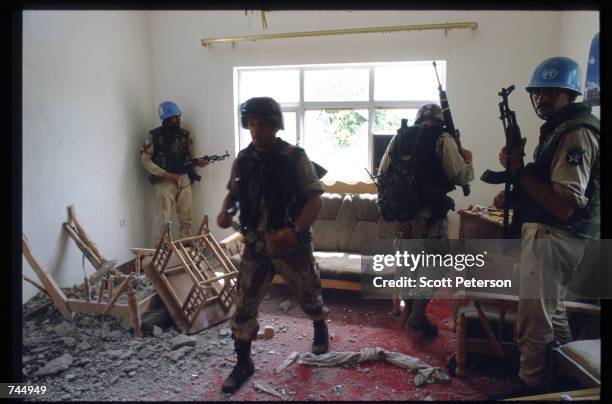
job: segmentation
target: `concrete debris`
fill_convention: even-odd
[[[274,335],[274,327],[270,326],[265,326],[263,330],[258,332],[257,337],[259,339],[269,339],[273,337]]]
[[[253,387],[257,390],[270,394],[279,398],[284,399],[285,397],[271,386],[268,384],[261,382],[254,382]]]
[[[182,347],[188,346],[192,347],[196,345],[197,341],[197,338],[183,334],[179,334],[179,335],[175,337],[171,340],[171,344],[172,350],[175,350]]]
[[[74,331],[74,327],[69,323],[65,321],[63,321],[63,322],[52,328],[57,335],[64,337],[69,335],[73,333]]]
[[[163,333],[164,332],[162,328],[161,328],[156,325],[154,326],[153,327],[152,334],[156,337],[160,337]]]
[[[170,352],[165,353],[164,355],[175,362],[179,361],[181,359],[189,352],[194,349],[190,346],[184,346],[182,347],[177,349]]]
[[[292,302],[291,300],[287,300],[279,305],[278,308],[282,311],[286,313],[292,308]]]
[[[72,337],[63,337],[62,339],[64,344],[69,347],[72,347],[76,345],[76,339]]]
[[[48,362],[40,369],[33,374],[36,376],[43,376],[50,375],[61,372],[69,368],[72,364],[74,359],[70,354],[65,354]]]

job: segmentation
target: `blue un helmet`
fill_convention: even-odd
[[[182,115],[182,112],[176,103],[169,101],[163,101],[159,106],[159,115],[161,122],[168,118],[178,115]]]
[[[576,95],[581,95],[581,71],[579,65],[573,59],[566,57],[552,57],[541,62],[536,68],[529,84],[525,89],[529,92],[537,88],[559,88],[569,90]]]

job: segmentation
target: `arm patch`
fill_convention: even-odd
[[[571,165],[575,166],[580,164],[586,152],[583,148],[576,146],[567,150],[566,157],[566,161]]]

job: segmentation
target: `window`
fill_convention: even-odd
[[[373,173],[377,168],[386,145],[401,125],[401,119],[407,119],[409,125],[413,125],[418,107],[426,103],[439,103],[436,77],[431,61],[365,64],[317,65],[262,67],[241,67],[234,69],[237,82],[237,112],[241,103],[252,97],[269,95],[281,104],[285,129],[276,134],[286,141],[303,147],[311,159],[327,169],[326,180],[362,181],[368,179],[365,167]],[[250,133],[239,125],[238,148],[243,150],[250,142]],[[441,85],[446,88],[446,61],[436,61]]]

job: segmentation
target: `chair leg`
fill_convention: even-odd
[[[456,327],[456,354],[455,358],[456,362],[456,368],[455,373],[457,377],[464,377],[467,359],[467,351],[466,328],[466,321],[465,314],[461,313],[459,317]]]

